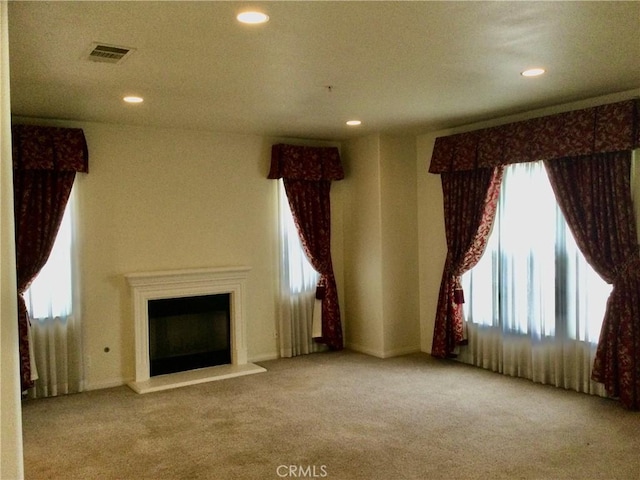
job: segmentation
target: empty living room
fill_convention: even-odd
[[[640,1],[556,1],[0,1],[0,259],[0,480],[391,479],[638,479],[640,473]]]

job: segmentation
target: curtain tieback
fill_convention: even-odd
[[[454,295],[453,299],[454,303],[458,305],[463,304],[465,303],[464,294],[461,283],[461,277],[456,275],[455,280],[454,291]]]
[[[323,278],[318,283],[316,287],[316,291],[315,298],[319,300],[323,300],[325,298],[326,294],[326,286]]]

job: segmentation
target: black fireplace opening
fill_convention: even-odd
[[[149,333],[150,376],[154,376],[185,371],[231,363],[230,320],[230,294],[211,295],[149,300],[148,305]]]

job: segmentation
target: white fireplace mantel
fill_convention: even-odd
[[[125,277],[130,286],[132,295],[135,336],[135,380],[129,383],[130,387],[139,393],[144,393],[209,381],[261,372],[266,369],[247,362],[247,354],[245,330],[244,306],[246,287],[246,281],[250,267],[238,266],[232,267],[195,269],[136,273],[125,274]],[[152,300],[216,294],[230,294],[231,364],[211,367],[172,374],[150,377],[148,301]]]

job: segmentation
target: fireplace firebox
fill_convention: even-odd
[[[212,295],[150,300],[148,304],[149,333],[150,377],[231,363],[229,294]]]

